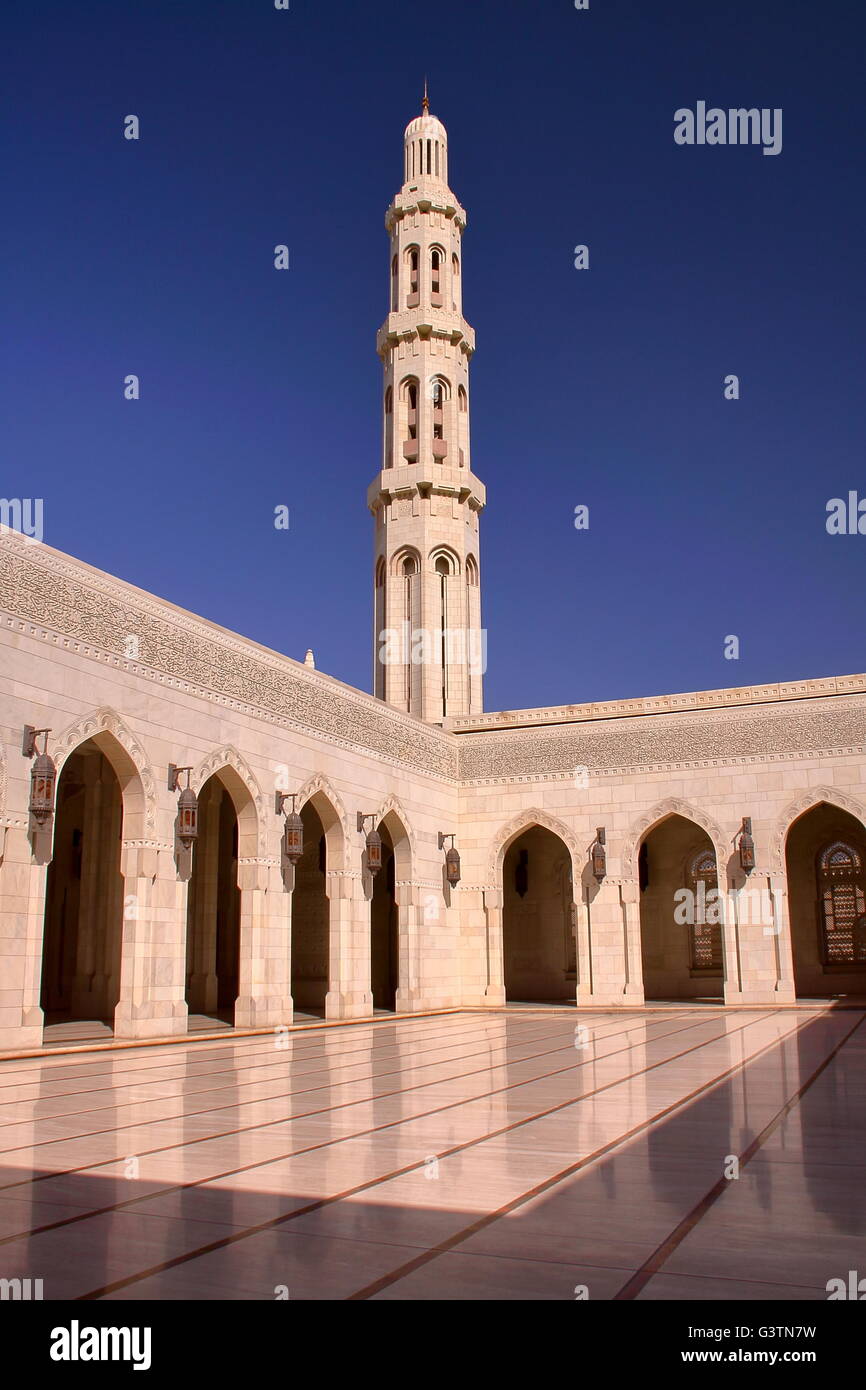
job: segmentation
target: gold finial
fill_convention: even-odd
[[[424,84],[424,94],[422,102],[422,115],[429,115],[429,103],[427,83],[427,79],[425,75]]]

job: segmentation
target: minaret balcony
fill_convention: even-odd
[[[431,291],[431,304],[433,308],[441,308],[444,302],[444,298],[441,292],[437,291]]]
[[[419,448],[417,439],[410,439],[403,442],[403,455],[406,460],[411,463],[417,462]]]
[[[441,460],[447,456],[448,450],[448,445],[447,441],[440,439],[434,439],[432,442],[432,451],[434,459]]]
[[[407,308],[414,308],[418,306],[420,302],[420,292],[414,291],[407,296]]]
[[[367,496],[368,507],[374,512],[384,503],[388,503],[392,498],[402,496],[417,496],[423,499],[432,494],[455,496],[461,503],[466,502],[473,511],[480,511],[486,503],[486,489],[479,479],[468,469],[459,469],[446,463],[434,469],[431,462],[413,465],[403,464],[393,469],[380,472],[369,486]]]
[[[417,336],[443,338],[448,339],[454,346],[461,342],[470,357],[475,350],[475,334],[473,329],[458,312],[443,308],[434,310],[432,306],[427,310],[428,322],[419,325],[419,314],[408,309],[392,311],[378,332],[376,343],[377,351],[382,357],[402,339],[409,340]]]

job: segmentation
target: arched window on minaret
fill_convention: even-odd
[[[393,390],[389,385],[385,393],[384,407],[385,419],[385,468],[393,468]]]
[[[468,555],[466,562],[466,570],[467,584],[471,587],[477,587],[478,583],[478,565],[473,555]]]
[[[447,456],[448,447],[445,435],[445,420],[446,404],[449,398],[449,392],[448,383],[442,378],[437,377],[433,380],[431,388],[432,404],[432,450],[434,458],[441,461]]]
[[[419,248],[415,246],[407,249],[407,256],[409,275],[409,287],[407,297],[407,307],[411,308],[417,306],[419,302]]]
[[[397,552],[392,559],[391,566],[392,574],[397,576],[402,585],[402,600],[393,612],[393,618],[403,625],[402,631],[408,634],[408,647],[406,651],[402,684],[402,694],[406,710],[412,712],[412,665],[411,654],[416,632],[420,625],[418,621],[420,557],[414,550],[406,548]]]
[[[395,311],[399,308],[398,299],[398,258],[396,254],[392,257],[391,268],[391,310]]]
[[[455,311],[459,311],[461,306],[460,287],[460,261],[458,256],[455,252],[452,256],[452,307]]]
[[[458,389],[458,448],[459,466],[464,467],[466,463],[468,409],[467,394],[465,388],[461,385]]]
[[[453,625],[449,625],[449,600],[448,581],[453,576],[459,574],[459,561],[453,552],[445,548],[439,548],[431,555],[434,571],[438,577],[439,618],[438,627],[440,644],[442,717],[447,715],[449,672],[449,632]],[[458,627],[461,620],[458,615]]]
[[[401,385],[400,397],[403,446],[402,450],[404,459],[411,464],[418,460],[418,408],[419,386],[416,378],[406,378]]]
[[[442,282],[442,269],[444,257],[441,248],[433,247],[431,253],[431,303],[434,308],[442,307],[443,301],[441,282]]]
[[[374,692],[377,697],[382,699],[386,698],[385,669],[382,646],[384,640],[385,618],[385,580],[386,568],[384,556],[379,556],[375,568],[375,587],[374,608],[375,630]]]

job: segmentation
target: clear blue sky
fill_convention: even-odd
[[[321,670],[370,689],[372,526],[364,495],[378,465],[381,373],[374,336],[387,310],[388,251],[382,216],[401,179],[402,133],[429,75],[432,109],[449,127],[452,186],[469,213],[464,266],[465,312],[478,333],[472,380],[473,466],[489,488],[480,552],[489,662],[484,704],[491,710],[862,671],[866,536],[827,536],[826,500],[865,488],[863,404],[865,7],[861,0],[728,0],[594,0],[583,14],[568,0],[376,0],[293,0],[287,13],[265,0],[47,3],[5,6],[2,496],[44,497],[46,542],[301,660],[309,644]],[[675,146],[673,112],[697,104],[783,108],[783,151]],[[141,376],[141,401],[123,401],[123,377]],[[289,244],[291,271],[273,270],[274,244]],[[725,374],[741,377],[741,400],[723,400]],[[575,244],[590,245],[591,270],[573,269]],[[274,531],[273,508],[290,506],[291,530]],[[590,531],[574,531],[574,507],[590,505]],[[128,112],[142,121],[138,143],[122,138]],[[724,660],[725,635],[740,637],[740,661]]]

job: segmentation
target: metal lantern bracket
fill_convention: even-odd
[[[22,753],[25,758],[32,758],[38,751],[36,740],[40,736],[45,735],[45,743],[43,747],[43,753],[47,752],[47,735],[52,731],[49,729],[38,729],[34,726],[29,725],[25,725],[24,728],[22,744]]]
[[[189,851],[198,838],[198,800],[190,785],[191,766],[180,767],[170,762],[168,769],[167,786],[172,793],[178,790],[180,774],[186,772],[186,786],[181,790],[178,803],[177,835],[185,849]]]
[[[170,763],[168,766],[168,777],[167,782],[168,790],[173,792],[178,790],[179,775],[185,772],[187,775],[187,788],[189,790],[192,767],[183,767]]]
[[[47,752],[47,739],[51,730],[46,728],[38,729],[27,724],[24,728],[22,744],[22,752],[25,757],[32,759],[30,778],[29,812],[38,827],[42,828],[54,813],[54,802],[57,777],[56,766]],[[37,739],[41,736],[44,738],[43,749],[39,752]]]

